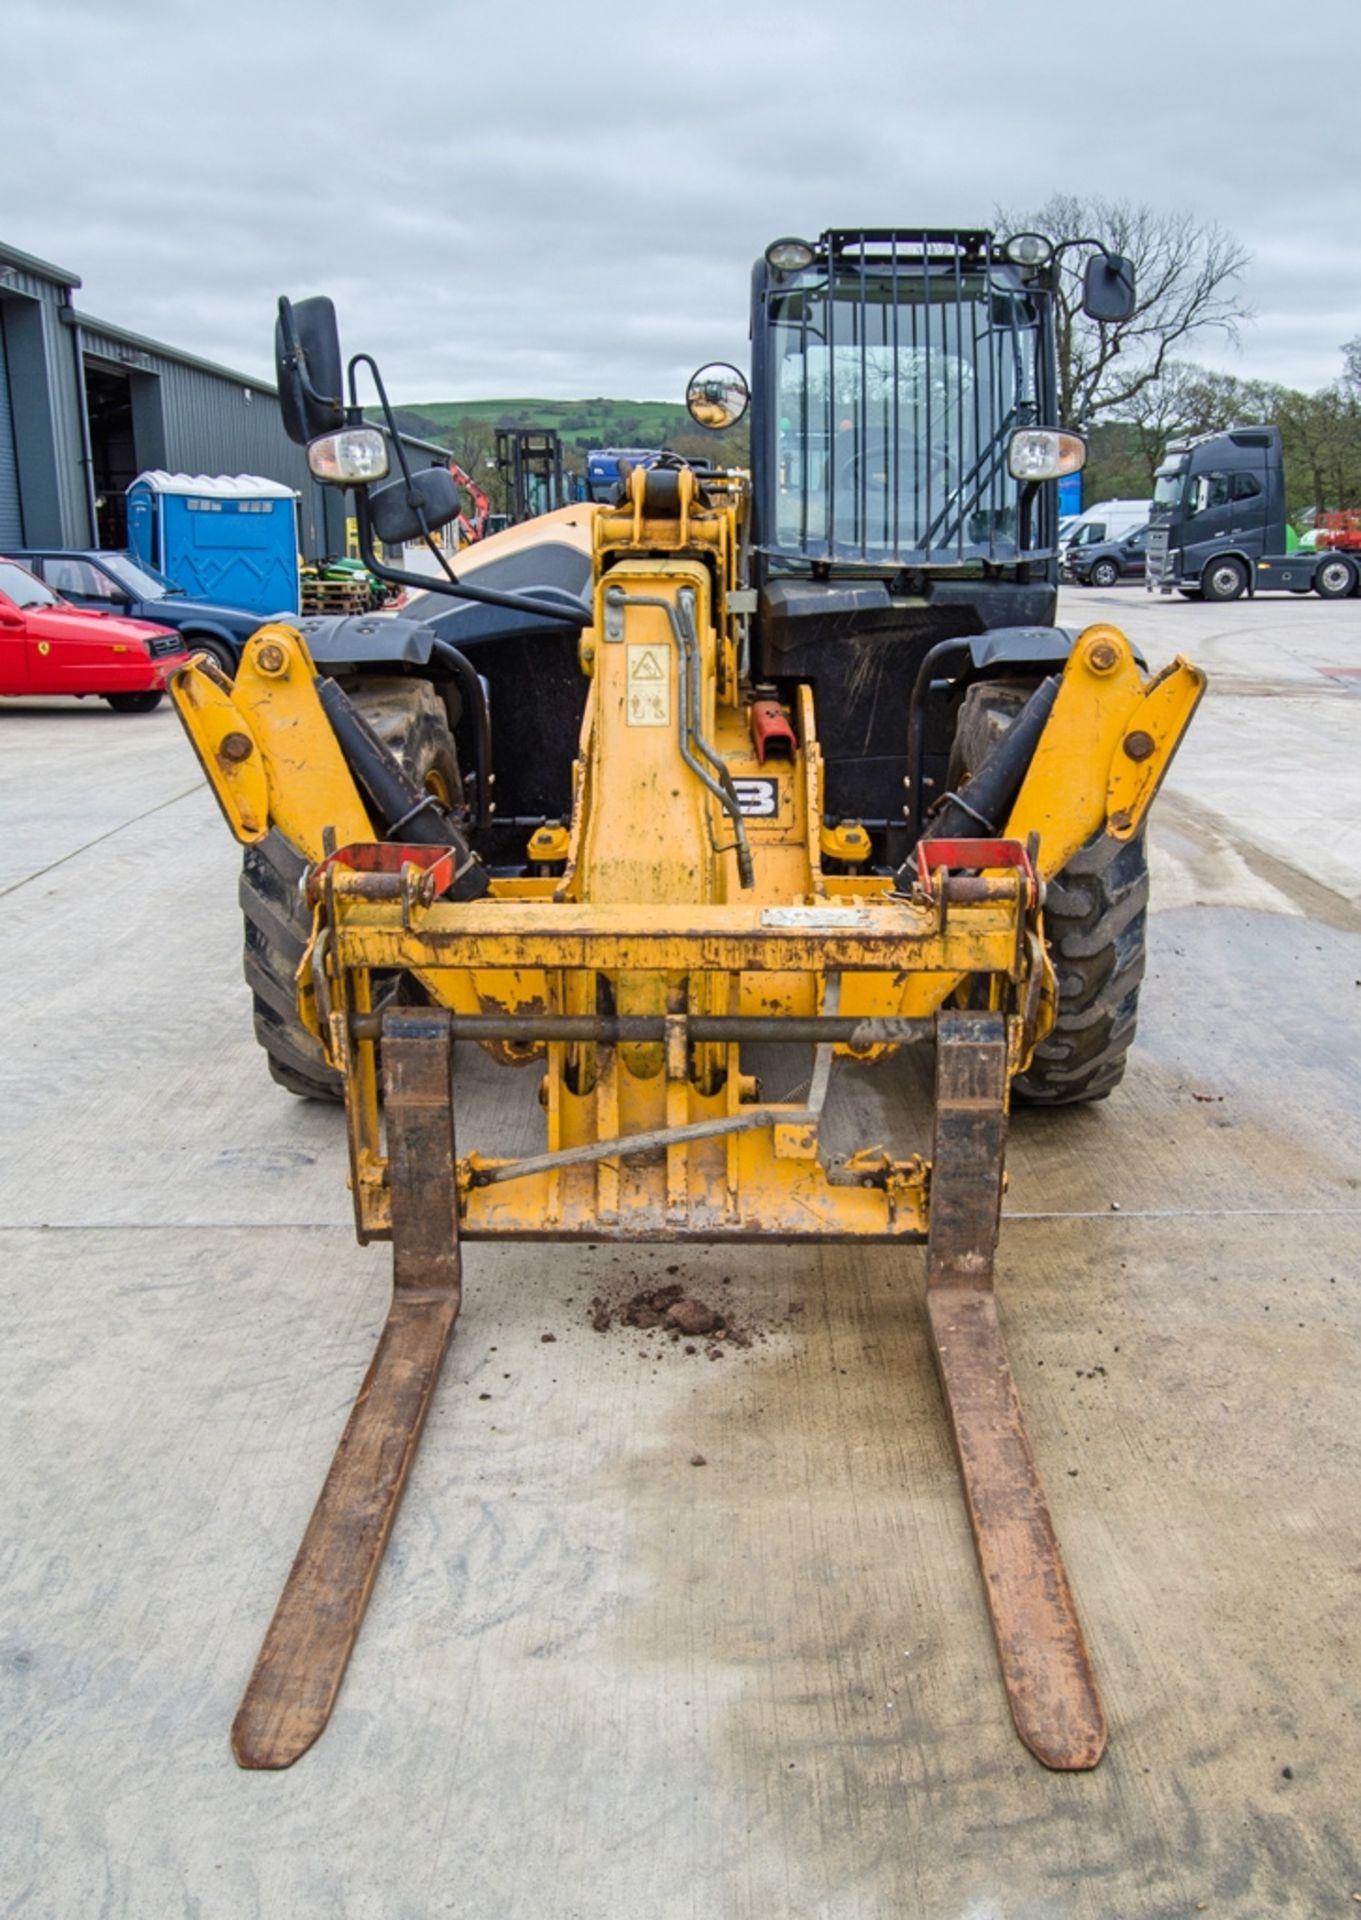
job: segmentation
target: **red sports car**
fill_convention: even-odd
[[[171,672],[190,658],[179,633],[147,622],[71,607],[21,564],[0,557],[0,695],[63,695],[103,697],[117,712],[149,712],[159,704]]]

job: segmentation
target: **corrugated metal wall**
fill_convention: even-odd
[[[303,550],[310,558],[333,547],[322,524],[323,492],[309,474],[304,450],[293,444],[284,433],[277,396],[257,385],[156,351],[96,321],[81,319],[85,357],[134,377],[138,415],[134,422],[140,465],[162,465],[171,472],[262,475],[292,487],[300,497],[300,531]],[[159,420],[162,444],[152,448],[146,422],[152,414]]]
[[[18,489],[18,475],[11,416],[8,370],[3,328],[3,303],[0,303],[0,553],[23,545],[23,526]]]
[[[81,405],[71,333],[59,317],[65,298],[64,286],[8,257],[0,296],[4,303],[12,420],[24,510],[24,532],[27,542],[63,541],[77,546],[90,540],[87,486],[82,461]]]
[[[9,526],[22,507],[23,542],[28,545],[88,546],[95,540],[85,430],[84,370],[77,379],[78,363],[128,376],[136,465],[188,473],[261,475],[288,485],[299,497],[299,542],[307,558],[345,551],[345,519],[352,510],[351,496],[319,486],[308,473],[305,451],[287,440],[276,394],[267,386],[73,310],[68,290],[80,285],[76,277],[0,243],[0,300],[19,488],[0,469],[0,515]]]

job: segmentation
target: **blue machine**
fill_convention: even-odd
[[[583,492],[578,497],[597,502],[609,502],[613,500],[621,478],[621,461],[632,467],[651,468],[666,456],[666,449],[610,448],[588,450]],[[687,462],[698,474],[712,471],[712,462],[701,458],[687,458]]]
[[[128,489],[128,541],[134,556],[164,574],[188,594],[256,614],[298,613],[300,596],[296,499],[292,490],[282,483],[254,476],[187,476],[154,471],[141,474]]]
[[[1060,521],[1081,513],[1083,487],[1081,470],[1077,472],[1062,476],[1058,482],[1058,516]]]
[[[609,448],[589,450],[586,463],[586,497],[593,501],[610,502],[620,482],[620,461],[627,461],[630,465],[651,468],[661,456],[661,449]]]

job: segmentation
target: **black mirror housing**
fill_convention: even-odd
[[[1104,324],[1114,324],[1130,319],[1135,309],[1135,273],[1133,261],[1113,254],[1096,254],[1088,262],[1085,270],[1082,310],[1088,318]]]
[[[455,520],[461,510],[459,490],[449,470],[443,467],[433,467],[413,472],[410,484],[400,475],[369,491],[368,498],[373,533],[385,545],[396,545],[422,538],[426,530],[434,531]],[[419,497],[421,513],[408,500],[412,491]]]
[[[289,438],[299,445],[336,432],[345,424],[343,365],[334,303],[328,296],[315,296],[295,304],[281,297],[275,333],[275,364],[283,426]]]

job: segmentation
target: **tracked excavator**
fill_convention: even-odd
[[[270,621],[249,642],[233,682],[204,657],[178,672],[173,698],[244,859],[247,975],[271,1072],[295,1094],[344,1098],[356,1232],[392,1244],[392,1306],[232,1727],[241,1766],[288,1767],[321,1734],[341,1686],[461,1302],[465,1240],[866,1242],[884,1259],[925,1246],[925,1308],[1011,1712],[1021,1739],[1048,1768],[1092,1768],[1107,1738],[1100,1697],[1007,1359],[993,1287],[1010,1104],[1101,1100],[1120,1082],[1135,1024],[1145,925],[1144,818],[1204,688],[1184,660],[1151,676],[1115,627],[1056,628],[1056,480],[1083,461],[1082,441],[1056,426],[1054,293],[1063,247],[1042,234],[840,230],[772,243],[753,273],[752,374],[706,366],[690,385],[695,417],[723,428],[752,405],[752,472],[695,471],[679,458],[625,474],[615,501],[567,508],[479,544],[404,619]],[[281,302],[275,346],[286,422],[320,478],[354,489],[362,556],[378,575],[427,591],[375,557],[449,524],[459,504],[448,472],[410,470],[398,435],[366,423],[356,384],[367,355],[344,365],[330,301]],[[885,1072],[909,1046],[935,1048],[930,1137],[830,1149],[823,1120],[834,1075]],[[458,1043],[476,1044],[539,1081],[543,1141],[519,1158],[480,1150],[474,1113],[459,1109]],[[1093,243],[1085,247],[1084,304],[1097,324],[1119,320],[1134,300],[1130,264]],[[803,1057],[807,1093],[769,1100],[752,1065],[772,1045]]]

